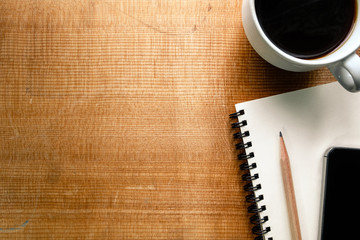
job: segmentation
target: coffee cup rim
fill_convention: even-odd
[[[345,58],[355,52],[360,46],[360,41],[357,45],[352,43],[353,38],[360,39],[360,20],[359,16],[360,4],[359,5],[360,0],[356,0],[357,3],[356,16],[352,29],[347,38],[335,49],[331,52],[323,56],[317,58],[309,59],[303,59],[295,57],[285,52],[275,45],[267,36],[263,30],[258,20],[255,7],[255,0],[250,0],[250,8],[252,12],[251,17],[252,17],[256,28],[259,33],[264,40],[271,48],[276,54],[290,62],[293,62],[294,64],[298,64],[310,66],[315,66],[326,65],[335,62],[339,61]]]

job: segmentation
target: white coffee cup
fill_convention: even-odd
[[[357,14],[351,32],[345,41],[334,51],[322,57],[311,59],[304,59],[295,57],[285,52],[276,46],[265,34],[257,18],[255,7],[255,0],[243,0],[242,11],[242,18],[244,30],[247,37],[252,46],[261,57],[271,64],[285,70],[297,72],[303,72],[318,69],[324,67],[328,67],[331,72],[342,86],[350,92],[355,92],[360,90],[360,57],[356,54],[356,50],[360,47],[360,18]],[[359,14],[360,6],[360,0],[357,0],[356,10]]]

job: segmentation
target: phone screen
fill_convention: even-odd
[[[360,149],[340,148],[332,148],[325,157],[325,165],[323,193],[322,217],[321,230],[320,234],[322,240],[343,239],[355,239],[358,234],[359,226],[360,200],[358,195],[360,192]]]

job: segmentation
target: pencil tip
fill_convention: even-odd
[[[282,132],[280,130],[279,136],[282,137]]]

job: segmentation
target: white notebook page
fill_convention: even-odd
[[[282,131],[290,159],[300,222],[302,238],[308,240],[315,240],[318,236],[322,179],[323,158],[326,150],[333,146],[360,147],[360,93],[350,93],[343,89],[338,82],[328,84],[242,103],[236,105],[236,111],[244,109],[246,114],[239,116],[239,121],[247,120],[247,125],[241,128],[242,132],[249,131],[251,136],[244,138],[244,142],[252,141],[252,147],[246,150],[247,154],[253,152],[256,156],[249,160],[249,164],[256,162],[257,168],[251,171],[252,175],[258,173],[260,178],[253,181],[253,185],[260,183],[263,189],[256,191],[256,195],[264,194],[264,200],[258,203],[259,206],[266,205],[266,211],[262,212],[260,216],[268,216],[269,220],[262,227],[271,226],[271,231],[264,238],[272,237],[276,240],[287,240],[291,239],[285,195],[283,185],[280,165],[279,138],[279,131]]]

